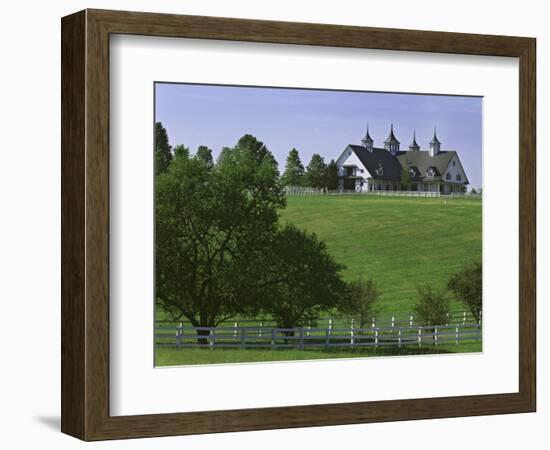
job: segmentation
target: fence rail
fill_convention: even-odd
[[[157,325],[155,335],[156,346],[191,348],[266,348],[275,349],[292,348],[296,349],[345,347],[349,348],[372,347],[395,347],[454,344],[455,345],[480,341],[482,337],[482,328],[479,324],[460,325],[403,327],[337,328],[261,328],[256,326],[224,327],[198,327]]]
[[[413,313],[382,313],[369,318],[362,326],[371,328],[380,327],[414,327],[419,325]],[[335,328],[344,327],[348,328],[353,327],[361,328],[361,324],[357,323],[357,320],[351,317],[339,316],[319,317],[316,321],[310,323],[306,328],[317,327],[330,329]],[[255,326],[259,328],[277,328],[276,322],[269,318],[239,318],[233,320],[229,323],[232,327],[247,326]],[[444,325],[464,325],[475,324],[477,320],[470,311],[462,310],[456,310],[450,312]],[[160,325],[175,325],[192,326],[190,322],[184,320],[178,321],[160,320],[156,322]],[[228,323],[224,323],[225,327]]]

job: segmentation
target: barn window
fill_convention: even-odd
[[[463,180],[462,179],[461,174],[457,174],[456,176],[456,180],[459,181]]]
[[[451,175],[452,174],[448,173],[446,175],[446,180],[451,180]]]

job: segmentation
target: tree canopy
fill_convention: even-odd
[[[169,165],[173,158],[171,146],[170,146],[167,132],[161,122],[155,122],[155,172],[157,175],[166,171]]]
[[[281,179],[281,183],[285,186],[303,186],[304,182],[304,176],[305,172],[304,167],[300,159],[298,151],[294,147],[289,153],[286,160],[285,170]]]
[[[322,188],[326,187],[326,178],[327,166],[323,157],[316,153],[312,155],[312,157],[306,169],[305,176],[305,184],[310,187],[317,188]]]
[[[448,296],[442,291],[434,291],[429,285],[418,288],[418,298],[413,310],[416,320],[425,326],[436,326],[446,324],[450,310],[450,302]]]
[[[482,262],[474,262],[464,266],[463,268],[450,277],[448,284],[448,288],[453,291],[457,298],[465,304],[472,314],[477,322],[479,323],[481,319],[482,309]]]
[[[212,168],[214,164],[212,152],[212,150],[206,146],[199,146],[195,155],[195,157],[204,162],[207,166],[207,167]]]
[[[262,311],[271,315],[280,328],[295,328],[309,324],[314,325],[321,311],[337,306],[345,293],[346,287],[340,273],[344,267],[336,262],[328,252],[324,243],[314,234],[298,229],[293,225],[287,224],[276,233],[273,240],[264,253],[264,264],[265,270],[263,274],[265,284],[270,287],[263,293],[262,302]]]
[[[338,190],[339,184],[338,167],[334,159],[332,159],[327,166],[326,170],[326,174],[325,187],[329,190]]]
[[[163,174],[156,177],[156,293],[158,302],[176,317],[185,317],[195,326],[211,327],[238,313],[244,313],[254,307],[257,272],[266,244],[270,242],[277,229],[277,209],[284,206],[285,202],[278,180],[278,172],[272,155],[264,145],[251,136],[244,136],[235,147],[226,149],[216,166],[209,168],[202,159],[177,157]]]
[[[339,308],[343,313],[349,315],[355,319],[360,328],[364,328],[373,316],[376,304],[381,295],[380,290],[372,278],[365,279],[362,278],[348,282],[347,293]]]

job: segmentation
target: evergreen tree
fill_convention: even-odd
[[[325,187],[329,190],[338,190],[338,168],[336,163],[334,159],[331,160],[327,167],[326,172],[326,180]]]
[[[173,154],[175,158],[183,157],[185,158],[189,158],[189,148],[184,146],[183,144],[178,144],[180,145],[176,145],[173,149]]]
[[[305,176],[306,183],[305,183],[308,187],[319,188],[326,188],[326,180],[327,166],[325,162],[323,157],[318,154],[313,154],[311,159],[306,169]]]
[[[209,168],[213,167],[214,163],[212,154],[212,150],[209,148],[202,145],[198,147],[195,157],[204,162]]]
[[[161,122],[156,122],[155,127],[155,174],[157,175],[166,171],[169,165],[173,158],[171,146],[170,146],[167,132]]]
[[[287,157],[286,162],[285,171],[281,179],[282,186],[302,186],[304,182],[304,167],[300,159],[298,151],[294,147],[289,153]]]

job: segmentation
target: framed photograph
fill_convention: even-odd
[[[85,440],[113,439],[434,418],[536,411],[535,273],[536,209],[535,39],[527,38],[97,10],[87,10],[62,18],[62,431]]]

